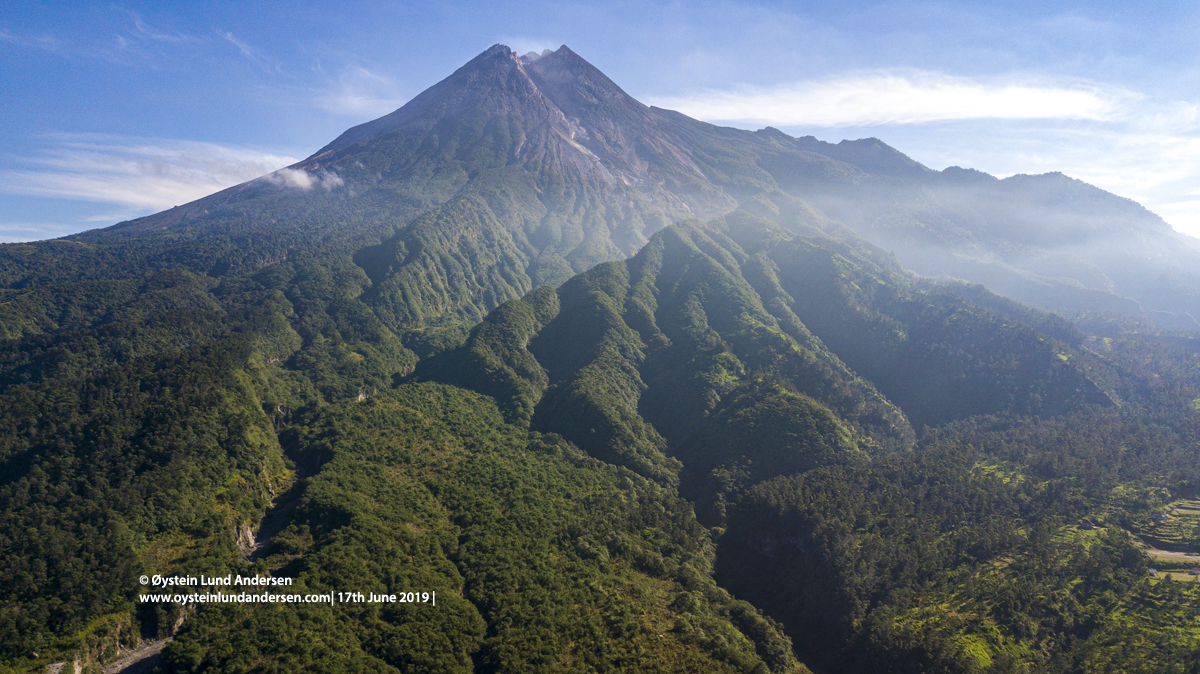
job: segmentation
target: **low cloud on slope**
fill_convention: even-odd
[[[337,174],[323,169],[313,172],[303,169],[283,168],[263,177],[263,179],[276,185],[294,188],[306,191],[319,187],[329,191],[344,184],[344,180]]]

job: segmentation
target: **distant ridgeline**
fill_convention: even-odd
[[[1200,296],[1195,248],[1139,206],[1059,175],[997,179],[964,170],[930,171],[875,140],[838,143],[722,128],[639,103],[567,48],[520,57],[496,45],[392,114],[350,130],[301,164],[154,216],[60,240],[0,246],[0,670],[39,671],[58,661],[94,670],[150,640],[169,637],[159,668],[172,672],[310,671],[1149,672],[1200,667],[1200,593],[1192,583],[1151,580],[1135,533],[1152,540],[1157,515],[1178,498],[1200,496],[1200,338],[1185,332]],[[436,591],[438,604],[146,604],[142,575],[292,577],[296,593]],[[1103,326],[1102,337],[963,281],[918,278],[905,270],[984,283],[990,290]],[[1172,532],[1179,547],[1199,550],[1200,532]]]

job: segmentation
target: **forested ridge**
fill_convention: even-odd
[[[156,666],[163,672],[731,671],[736,672],[1200,672],[1200,593],[1186,552],[1200,550],[1200,337],[1121,313],[1046,314],[967,283],[919,278],[799,194],[781,175],[837,180],[897,158],[872,146],[823,147],[771,131],[742,135],[639,104],[568,50],[543,63],[494,48],[402,111],[345,135],[302,165],[316,183],[308,192],[263,179],[143,220],[58,241],[0,246],[0,670],[36,672],[61,661],[93,672],[143,641],[171,637]],[[437,604],[146,605],[140,575],[234,574],[295,578],[296,592],[437,592]],[[902,161],[887,170],[920,177],[928,169]],[[620,123],[595,125],[591,104]],[[283,523],[264,541],[268,512]]]

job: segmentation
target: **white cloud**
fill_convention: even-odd
[[[1130,92],[1083,83],[1065,85],[1018,81],[984,82],[930,71],[870,71],[817,81],[802,82],[763,88],[746,86],[728,90],[706,90],[683,96],[651,98],[649,103],[709,121],[738,121],[785,126],[804,125],[822,127],[906,124],[972,119],[1065,119],[1102,120],[1117,116],[1128,101],[1137,97]]]
[[[19,195],[60,198],[114,204],[140,209],[162,209],[185,203],[295,163],[299,159],[282,153],[191,141],[135,138],[105,135],[72,135],[49,136],[50,146],[36,156],[5,161],[18,167],[0,169],[0,192]]]
[[[317,95],[315,102],[318,107],[330,113],[356,118],[377,117],[391,112],[402,105],[404,101],[395,82],[386,76],[371,71],[361,66],[351,66],[343,70],[337,80]]]
[[[307,191],[319,186],[327,191],[344,185],[344,180],[335,173],[322,169],[314,173],[304,169],[282,168],[261,178],[276,185],[295,188]]]

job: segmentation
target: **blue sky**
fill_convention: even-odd
[[[299,2],[6,3],[0,11],[0,242],[46,238],[102,226],[176,205],[284,166],[315,151],[347,127],[389,112],[497,41],[522,52],[567,44],[638,99],[723,124],[755,129],[767,125],[827,140],[876,136],[936,170],[958,164],[1000,175],[1061,171],[1147,205],[1178,229],[1200,237],[1200,5],[1188,3],[986,3],[622,2],[313,3]]]

